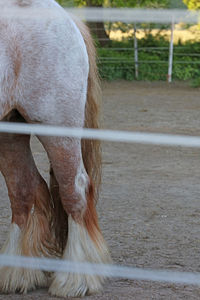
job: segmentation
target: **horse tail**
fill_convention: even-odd
[[[96,51],[93,40],[89,28],[85,24],[78,20],[73,17],[73,19],[80,31],[84,40],[87,50],[89,62],[88,88],[87,91],[87,98],[85,110],[85,122],[84,127],[89,128],[98,129],[100,126],[99,122],[100,116],[101,92],[100,83],[97,66],[96,59],[97,58]],[[98,194],[101,181],[101,150],[100,141],[96,140],[90,140],[82,139],[82,155],[85,168],[94,188],[94,197],[96,202],[98,198]]]

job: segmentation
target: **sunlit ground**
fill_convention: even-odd
[[[174,43],[178,43],[179,40],[184,43],[184,42],[189,41],[199,41],[200,43],[200,27],[197,25],[192,26],[188,29],[182,29],[181,25],[177,25],[175,26],[174,35]],[[115,30],[117,31],[111,31],[110,34],[110,39],[120,41],[123,39],[133,37],[133,30],[129,30],[128,32],[124,33],[120,30]],[[170,38],[171,34],[171,30],[164,30],[160,31],[160,34],[158,29],[153,29],[151,32],[152,35],[155,36],[159,33],[159,35],[167,37],[166,38],[166,39]],[[137,32],[137,38],[140,39],[144,37],[145,37],[145,31],[143,30],[138,29]]]

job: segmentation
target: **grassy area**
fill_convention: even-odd
[[[150,34],[149,35],[138,40],[139,54],[139,80],[166,80],[168,71],[169,42],[166,36]],[[134,51],[133,46],[133,40],[127,39],[123,41],[111,41],[106,48],[98,48],[99,60],[99,66],[101,77],[109,80],[122,79],[131,80],[135,79]],[[183,42],[179,39],[175,45],[174,50],[173,79],[184,80],[189,80],[193,86],[200,86],[200,42],[192,41],[190,40]],[[163,49],[154,49],[158,47]]]

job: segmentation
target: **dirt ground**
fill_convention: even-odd
[[[200,272],[200,149],[196,149],[176,147],[172,148],[168,147],[113,143],[105,142],[103,146],[103,178],[102,189],[98,207],[99,216],[102,230],[110,248],[114,262],[119,264],[152,269],[168,269],[172,270]],[[200,89],[194,89],[179,83],[174,83],[170,86],[166,83],[121,82],[103,83],[103,115],[105,128],[113,129],[196,135],[200,135]],[[187,285],[163,284],[154,282],[111,279],[105,284],[103,292],[84,299],[133,299],[137,300],[162,299],[200,299],[200,287]],[[0,182],[1,201],[0,206],[0,246],[4,242],[10,219],[10,213],[6,187],[2,176]],[[48,179],[48,164],[44,150],[34,137],[32,143],[33,153],[38,166],[43,176]],[[24,295],[0,295],[0,299],[58,299],[48,295],[46,290],[40,290]]]
[[[186,29],[183,28],[183,24],[176,24],[174,30],[174,43],[177,45],[180,41],[184,43],[189,41],[191,42],[195,40],[198,41],[200,40],[199,28],[198,25],[193,25]],[[119,29],[119,30],[108,31],[110,39],[114,40],[121,41],[128,38],[133,38],[134,34],[134,30],[128,30],[125,32]],[[158,35],[158,34],[166,39],[170,39],[171,35],[171,31],[170,29],[162,30],[160,33],[160,29],[152,29],[150,33],[154,36]],[[146,33],[144,29],[138,28],[137,29],[137,37],[139,40],[145,37]]]

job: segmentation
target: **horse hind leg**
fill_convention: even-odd
[[[63,253],[63,259],[76,262],[105,263],[110,262],[110,256],[104,240],[98,225],[97,215],[94,202],[94,198],[92,185],[83,165],[81,154],[81,145],[80,141],[73,139],[45,137],[40,138],[47,152],[59,186],[59,192],[64,210],[68,215],[68,238],[66,246]],[[93,293],[101,289],[104,278],[94,275],[79,274],[58,272],[54,274],[54,278],[49,290],[52,295],[64,297],[69,296],[83,296],[87,293]]]
[[[12,221],[8,237],[1,251],[2,254],[29,256],[49,256],[54,250],[52,234],[50,231],[51,217],[51,210],[50,197],[47,185],[38,172],[31,153],[29,143],[30,137],[22,135],[0,134],[0,169],[5,178],[11,203],[12,215]],[[25,293],[30,290],[47,285],[47,276],[41,271],[22,268],[8,267],[2,267],[0,270],[0,290],[3,292],[18,292]]]

